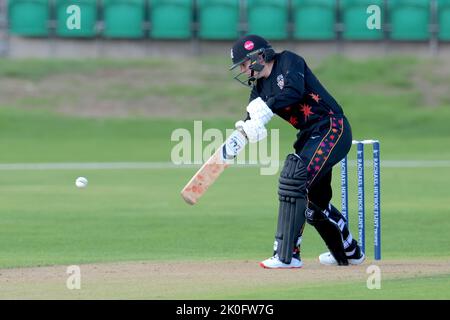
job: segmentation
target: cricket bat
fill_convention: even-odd
[[[182,190],[181,194],[183,198],[187,203],[192,205],[196,204],[199,199],[216,180],[229,165],[231,160],[235,158],[247,144],[247,139],[244,132],[237,128],[206,162],[201,167],[195,174]]]

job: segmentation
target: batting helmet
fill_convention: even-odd
[[[268,41],[261,37],[256,35],[246,35],[237,40],[234,44],[231,50],[231,54],[232,64],[230,70],[234,69],[245,61],[249,59],[251,60],[256,59],[258,55],[262,55],[265,62],[273,60],[275,55],[275,52],[271,46]],[[259,71],[261,70],[256,70],[261,66],[258,64],[254,70]]]
[[[256,82],[255,72],[261,72],[265,66],[260,63],[258,57],[262,56],[264,61],[268,62],[274,59],[275,55],[275,51],[268,42],[268,41],[261,37],[256,35],[247,35],[242,37],[235,42],[231,50],[231,54],[232,64],[229,70],[232,70],[247,60],[251,61],[249,68],[251,71],[251,75],[245,79],[241,80],[240,78],[245,74],[242,71],[233,78],[243,84],[250,87]]]

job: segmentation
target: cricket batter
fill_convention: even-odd
[[[289,51],[277,53],[265,39],[256,35],[247,35],[236,41],[231,50],[232,65],[230,70],[240,67],[240,73],[234,78],[251,88],[246,120],[237,122],[235,127],[243,130],[251,143],[264,139],[267,135],[266,125],[275,113],[300,131],[293,146],[295,151],[287,156],[280,174],[278,190],[279,200],[279,208],[277,229],[275,237],[273,256],[261,262],[260,266],[271,269],[284,268],[301,268],[303,264],[300,257],[300,247],[305,220],[316,229],[330,251],[319,255],[319,261],[326,265],[338,265],[361,264],[365,257],[358,244],[349,231],[344,216],[330,202],[332,195],[331,183],[333,166],[346,156],[352,145],[351,127],[345,116],[341,107],[320,83],[301,56]]]

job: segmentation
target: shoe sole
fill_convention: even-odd
[[[365,260],[365,256],[361,259],[356,260],[354,259],[348,260],[349,264],[347,265],[361,265]],[[319,263],[323,265],[330,266],[335,266],[339,265],[337,263],[333,263],[329,264],[330,263],[325,263],[319,260]]]
[[[361,257],[363,258],[357,259],[349,259],[349,264],[354,265],[358,265],[362,264],[365,260],[365,256]]]
[[[299,269],[303,267],[303,265],[296,267],[269,267],[265,265],[261,262],[260,261],[259,266],[260,266],[265,269]]]

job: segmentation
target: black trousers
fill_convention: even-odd
[[[313,203],[322,210],[328,209],[332,196],[332,190],[331,183],[333,166],[341,161],[348,153],[352,145],[352,136],[351,127],[345,116],[341,115],[331,115],[330,117],[319,122],[312,127],[299,132],[294,147],[296,154],[299,155],[307,167],[307,183],[308,201]]]

